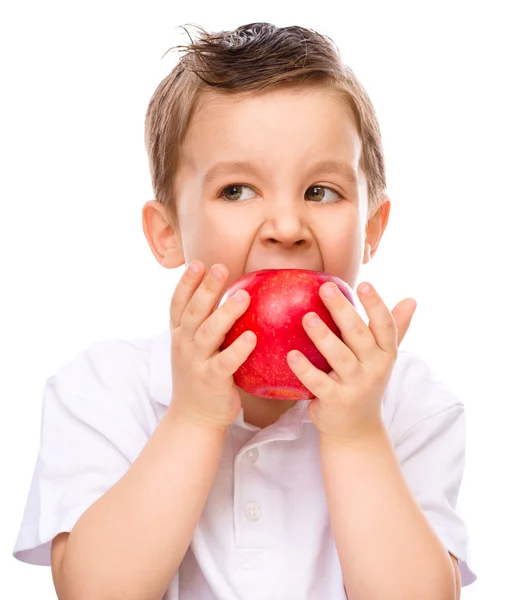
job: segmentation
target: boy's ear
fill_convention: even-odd
[[[157,261],[165,268],[172,269],[183,265],[185,261],[179,227],[176,219],[168,215],[166,208],[163,204],[155,200],[152,200],[145,203],[142,210],[142,225],[145,236],[153,254]]]
[[[382,203],[375,212],[369,219],[366,226],[366,231],[365,244],[363,258],[363,264],[368,263],[375,254],[388,222],[391,208],[391,202],[388,196],[384,194]]]

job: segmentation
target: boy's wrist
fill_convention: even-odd
[[[369,428],[362,430],[353,435],[347,435],[341,436],[332,434],[328,434],[320,432],[320,447],[333,447],[338,448],[361,449],[383,445],[390,440],[388,432],[383,422]]]
[[[225,435],[230,424],[224,424],[218,423],[189,411],[185,411],[178,407],[174,401],[172,401],[164,417],[166,419],[174,426],[184,428],[191,429],[194,431],[204,431],[218,433]]]

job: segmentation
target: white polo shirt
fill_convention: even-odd
[[[244,423],[242,412],[228,430],[224,451],[211,491],[187,554],[167,593],[164,600],[346,600],[340,566],[330,525],[320,466],[318,431],[307,416],[307,401],[298,403],[270,426],[263,429]],[[50,565],[51,540],[61,532],[70,532],[83,512],[123,476],[141,451],[166,410],[172,393],[169,330],[152,338],[141,340],[106,340],[91,345],[47,380],[43,393],[41,444],[20,531],[13,552],[16,559],[33,564]],[[470,566],[467,529],[455,508],[463,472],[465,443],[464,409],[462,403],[443,386],[421,359],[406,350],[400,352],[383,400],[383,418],[408,485],[448,551],[458,557],[463,587],[477,579]]]

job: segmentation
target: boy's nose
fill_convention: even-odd
[[[267,216],[261,229],[260,236],[261,242],[265,244],[280,244],[286,248],[290,248],[299,246],[306,247],[310,246],[311,242],[311,237],[309,227],[304,221],[301,215],[294,209],[276,206]]]

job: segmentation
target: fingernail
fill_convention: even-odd
[[[211,270],[213,275],[216,279],[221,280],[224,278],[224,273],[223,269],[219,266],[215,265],[217,266],[213,266]]]
[[[292,364],[293,364],[297,363],[300,359],[300,353],[297,351],[293,351],[289,353],[289,359]]]
[[[311,314],[309,318],[307,320],[307,325],[310,327],[316,327],[318,324],[320,320],[318,316],[315,314]]]
[[[322,289],[323,296],[329,298],[335,296],[337,291],[335,284],[331,283],[323,285],[323,291]]]
[[[201,268],[200,264],[195,261],[193,261],[189,264],[189,268],[192,272],[197,274],[201,272]]]
[[[255,335],[254,333],[250,331],[246,331],[243,335],[243,340],[247,343],[253,343],[255,340]]]
[[[233,296],[234,299],[238,302],[243,302],[246,298],[246,293],[242,290],[238,290]]]

